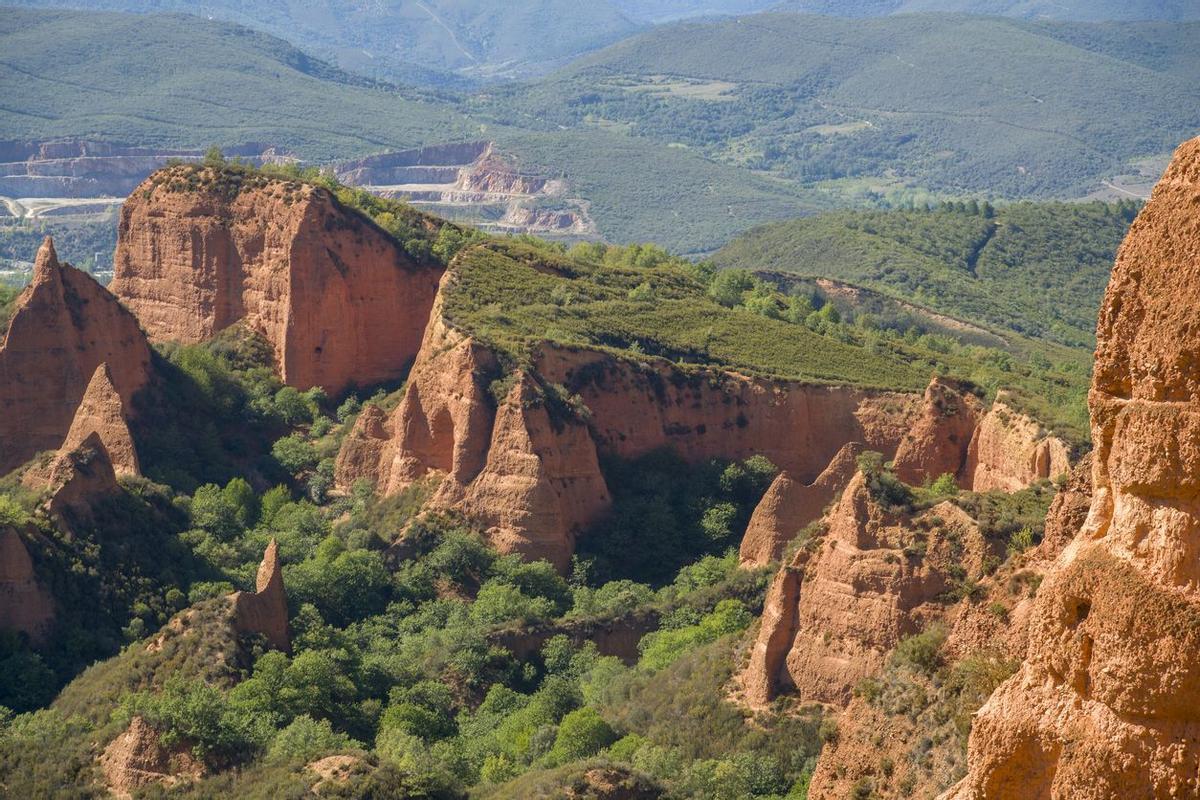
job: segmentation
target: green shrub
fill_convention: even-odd
[[[593,707],[584,707],[571,712],[564,716],[559,724],[553,746],[546,757],[546,763],[553,766],[596,754],[616,740],[616,734]]]
[[[282,760],[294,760],[306,763],[322,756],[342,750],[360,746],[344,734],[334,731],[328,720],[315,720],[307,715],[300,715],[276,734],[268,749],[269,757]]]

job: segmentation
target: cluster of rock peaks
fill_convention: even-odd
[[[0,351],[0,473],[7,473],[40,452],[78,443],[95,429],[105,436],[123,472],[137,471],[136,451],[125,427],[134,396],[149,382],[151,351],[136,319],[106,290],[85,273],[59,262],[52,242],[48,237],[37,253],[32,282],[19,297]]]

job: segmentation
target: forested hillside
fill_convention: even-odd
[[[47,8],[70,8],[145,13],[177,12],[228,21],[281,37],[310,52],[361,74],[388,80],[418,80],[429,84],[454,83],[456,75],[490,78],[543,72],[567,60],[636,32],[639,26],[607,1],[578,3],[567,0],[405,0],[383,3],[363,3],[346,0],[320,0],[316,2],[279,2],[227,0],[198,4],[184,0],[157,0],[149,3],[132,0],[15,0],[10,5]]]
[[[601,127],[696,150],[717,161],[771,173],[843,198],[870,188],[882,194],[897,186],[993,196],[1061,196],[1085,194],[1136,157],[1164,152],[1200,127],[1195,76],[1200,55],[1193,45],[1200,33],[1196,25],[1149,23],[1105,27],[954,16],[904,16],[857,20],[769,13],[720,21],[665,26],[598,52],[537,84],[487,96],[474,112],[508,124],[541,127]]]
[[[886,294],[990,326],[1090,350],[1093,346],[1096,314],[1116,251],[1138,208],[1133,204],[1052,204],[1022,203],[997,208],[971,203],[946,205],[930,211],[838,212],[766,226],[744,234],[713,257],[719,267],[786,272],[806,276],[832,278],[880,290]]]

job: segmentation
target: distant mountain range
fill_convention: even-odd
[[[1194,0],[820,0],[786,0],[774,6],[775,10],[854,17],[927,12],[944,12],[1075,21],[1176,21],[1200,19],[1200,4]]]
[[[740,15],[775,10],[858,17],[917,12],[948,12],[1079,21],[1200,19],[1200,3],[1195,0],[1064,0],[784,0],[592,0],[582,3],[571,0],[388,0],[371,4],[347,0],[317,0],[274,2],[251,0],[9,0],[11,5],[36,8],[66,8],[144,13],[189,13],[209,19],[233,22],[278,36],[343,68],[379,79],[444,86],[461,85],[464,80],[525,77],[543,74],[575,58],[642,31],[646,26],[690,18]]]
[[[535,81],[490,85],[487,90],[407,87],[375,81],[332,65],[281,39],[237,25],[185,15],[7,9],[0,16],[0,77],[6,88],[0,115],[0,141],[97,140],[150,148],[269,146],[315,164],[442,143],[490,141],[520,170],[562,185],[602,237],[615,241],[656,241],[681,253],[708,253],[756,224],[843,205],[918,205],[950,197],[1005,199],[1140,195],[1115,176],[1152,173],[1171,145],[1200,131],[1200,23],[1079,24],[943,15],[912,15],[856,20],[789,14],[768,14],[663,25],[613,45]],[[529,214],[555,214],[555,194],[533,201]]]

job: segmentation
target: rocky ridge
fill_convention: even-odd
[[[271,647],[285,652],[290,650],[287,601],[276,539],[271,539],[256,575],[256,588],[254,592],[238,591],[230,597],[233,607],[233,626],[239,633],[263,636]]]
[[[52,242],[48,237],[38,252],[32,282],[19,297],[0,354],[0,473],[7,473],[41,451],[58,449],[68,437],[77,412],[101,364],[108,367],[107,382],[126,410],[132,409],[131,400],[149,381],[151,356],[149,346],[135,318],[108,292],[85,273],[59,262]],[[89,404],[109,389],[97,384]],[[123,467],[130,463],[123,453]]]

